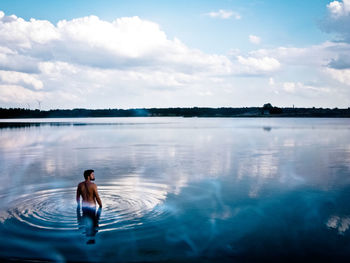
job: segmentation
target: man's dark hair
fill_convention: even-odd
[[[85,180],[91,175],[92,172],[93,174],[94,170],[90,169],[89,170],[85,170],[84,172],[84,176]]]

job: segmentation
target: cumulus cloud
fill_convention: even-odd
[[[37,78],[37,76],[25,73],[12,71],[6,71],[0,70],[0,81],[4,83],[15,84],[21,84],[28,85],[32,87],[37,90],[43,89],[43,85],[42,81]]]
[[[350,0],[342,0],[341,2],[337,1],[333,1],[328,4],[327,7],[332,16],[336,17],[337,18],[342,16],[346,16],[350,14]]]
[[[319,79],[323,81],[328,81],[327,76],[335,80],[339,83],[346,85],[350,85],[350,44],[338,42],[328,42],[330,41],[320,44],[302,48],[288,47],[280,47],[272,49],[261,49],[250,52],[250,55],[256,58],[271,57],[275,58],[282,64],[288,67],[288,71],[298,68],[300,69],[298,74],[302,75],[302,72],[306,70],[312,75],[317,74]],[[296,83],[292,84],[287,81],[283,89],[291,93],[295,90],[301,90],[296,88]],[[314,89],[320,91],[325,91],[325,89]],[[312,91],[312,85],[307,87]],[[303,85],[299,85],[300,88]],[[314,71],[314,73],[310,72]]]
[[[261,38],[257,36],[253,35],[249,35],[249,41],[254,44],[260,44],[261,42]]]
[[[254,73],[275,71],[279,69],[281,65],[279,61],[276,59],[272,57],[268,57],[266,56],[261,58],[253,57],[249,57],[237,56],[238,61],[241,65],[245,66],[248,70],[248,72]]]
[[[342,69],[342,70],[330,68],[326,68],[325,71],[328,74],[334,79],[341,83],[345,84],[349,86],[350,86],[350,69]]]
[[[29,101],[35,101],[39,100],[41,101],[45,98],[47,98],[48,94],[44,92],[35,92],[31,90],[18,85],[0,85],[0,100],[4,102],[8,102],[15,101],[19,103],[26,103]]]
[[[310,85],[300,82],[284,82],[280,84],[279,84],[282,88],[283,91],[287,93],[296,94],[306,96],[308,96],[312,94],[319,93],[317,94],[324,93],[329,93],[332,91],[327,87],[326,87]]]
[[[1,25],[0,30],[1,39],[0,40],[0,44],[5,45],[12,45],[18,49],[22,48],[27,49],[31,48],[36,45],[44,44],[55,39],[58,39],[58,33],[55,29],[54,25],[47,21],[43,20],[39,20],[31,19],[30,21],[26,21],[13,15],[11,16],[0,16],[0,21]]]
[[[146,106],[142,101],[155,102],[149,98],[157,93],[169,97],[172,90],[177,89],[176,93],[180,98],[191,91],[192,96],[214,94],[213,87],[226,87],[227,91],[233,87],[227,84],[225,79],[238,75],[261,75],[279,69],[280,63],[272,56],[239,55],[239,51],[231,57],[223,55],[207,54],[198,49],[190,48],[176,38],[170,40],[158,24],[136,17],[123,17],[110,22],[102,20],[96,16],[90,16],[68,20],[61,20],[55,25],[48,21],[32,19],[27,21],[14,15],[10,16],[0,13],[0,84],[3,90],[2,94],[8,96],[10,88],[15,86],[13,94],[18,94],[19,87],[23,88],[28,100],[33,100],[35,94],[42,99],[50,100],[45,105],[55,104],[60,105],[75,105],[86,108],[92,99],[96,105],[104,105],[108,103],[110,107],[115,105]],[[221,16],[238,16],[233,12],[227,13],[220,11]],[[13,101],[4,97],[0,99],[6,103]],[[23,97],[17,101],[25,103]],[[187,88],[182,90],[178,88]]]
[[[213,18],[228,19],[232,17],[237,20],[241,19],[241,15],[239,13],[229,10],[225,10],[221,9],[217,11],[213,11],[206,14],[207,15]]]
[[[169,40],[158,24],[135,17],[119,18],[112,22],[104,21],[95,16],[79,18],[68,21],[64,20],[58,22],[56,26],[47,21],[31,19],[29,22],[15,16],[9,23],[3,15],[0,19],[0,46],[11,49],[12,54],[1,54],[7,57],[11,55],[17,59],[24,54],[31,58],[49,61],[53,60],[104,68],[113,68],[162,67],[166,66],[176,70],[189,70],[198,67],[204,70],[214,67],[225,71],[230,62],[223,56],[205,54],[199,50],[189,49],[177,39]],[[33,64],[37,63],[34,59]]]
[[[196,87],[203,83],[217,82],[218,77],[234,74],[232,61],[227,56],[212,54],[207,54],[197,49],[190,49],[178,39],[169,39],[158,24],[136,17],[127,17],[119,18],[111,22],[104,21],[95,16],[82,17],[71,20],[61,20],[55,25],[48,21],[32,19],[27,21],[14,15],[7,16],[1,11],[0,16],[0,81],[3,96],[14,97],[9,95],[11,86],[14,94],[18,94],[21,86],[30,101],[36,92],[40,98],[45,93],[38,93],[39,90],[45,90],[60,98],[62,102],[73,101],[77,103],[88,102],[90,94],[97,93],[101,95],[109,93],[114,97],[120,99],[128,95],[142,97],[142,88],[161,89],[191,86]],[[2,97],[0,100],[8,102],[12,100]],[[23,95],[18,101],[24,101]],[[135,87],[140,89],[137,93]]]
[[[284,69],[300,65],[314,69],[319,69],[322,74],[335,83],[344,84],[339,76],[335,78],[335,73],[324,69],[345,69],[347,60],[345,55],[350,49],[350,45],[345,43],[326,43],[317,46],[301,48],[291,47],[281,47],[273,49],[260,49],[245,53],[233,48],[228,55],[209,54],[187,46],[177,38],[170,39],[158,24],[136,17],[123,17],[110,22],[102,20],[96,16],[90,16],[68,20],[61,20],[56,25],[48,21],[35,19],[25,20],[14,15],[7,16],[1,11],[0,16],[0,107],[7,107],[33,105],[39,99],[47,108],[69,108],[76,107],[99,108],[159,107],[174,106],[212,106],[233,105],[232,95],[243,106],[247,105],[247,99],[252,99],[249,105],[265,103],[246,94],[253,92],[262,91],[259,78],[271,78],[269,89],[280,87],[286,94],[293,94],[283,89],[283,82],[275,73],[282,74]],[[295,93],[307,90],[296,83],[304,83],[301,79],[292,79],[295,86]],[[236,15],[232,11],[231,18]]]
[[[329,105],[326,107],[333,107],[340,104],[344,107],[348,107],[350,95],[348,87],[350,84],[350,72],[348,67],[350,50],[350,44],[339,42],[330,42],[328,41],[317,45],[302,47],[280,47],[268,49],[260,49],[249,52],[248,55],[256,59],[261,59],[265,57],[270,57],[276,59],[281,65],[277,72],[274,71],[266,72],[264,76],[268,76],[266,83],[268,84],[266,90],[281,97],[286,96],[294,96],[293,105],[298,99],[306,101],[311,98],[315,101],[323,101],[323,104],[317,104],[320,106]],[[327,103],[327,98],[330,100],[330,94],[332,94],[332,98],[336,103],[332,105]]]
[[[249,55],[255,57],[259,58],[266,57],[272,57],[278,60],[282,64],[291,66],[295,66],[312,67],[322,69],[320,68],[328,67],[338,69],[344,69],[349,67],[350,63],[350,44],[337,42],[331,42],[327,41],[322,44],[299,48],[295,47],[280,47],[269,49],[261,49],[255,50],[249,53]]]
[[[168,40],[164,32],[160,30],[159,26],[155,23],[143,20],[138,17],[127,17],[117,19],[111,23],[106,21],[101,20],[95,16],[89,16],[68,21],[64,20],[58,22],[56,30],[60,35],[61,45],[64,55],[70,48],[67,43],[73,45],[75,51],[81,50],[76,58],[78,60],[83,60],[79,56],[94,49],[94,59],[98,59],[98,55],[111,55],[113,59],[133,59],[144,58],[152,54],[158,49],[170,48],[176,46],[176,43]],[[100,50],[100,54],[96,54],[96,50]],[[107,58],[103,56],[103,61]]]
[[[350,20],[350,0],[343,0],[341,1],[334,1],[330,2],[327,6],[329,13],[328,15],[322,23],[321,28],[325,31],[329,33],[335,33],[340,40],[350,43],[350,26],[349,28]]]

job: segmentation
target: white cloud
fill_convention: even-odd
[[[19,103],[22,103],[35,102],[38,100],[42,101],[43,99],[48,97],[48,94],[44,92],[33,91],[17,85],[4,85],[0,84],[0,101],[4,102],[8,102],[15,101]]]
[[[336,17],[345,16],[350,14],[350,0],[342,0],[341,2],[337,1],[333,1],[328,4],[327,7],[330,12],[332,16]]]
[[[25,21],[24,19],[13,16],[8,17],[3,15],[0,19],[0,36],[1,34],[0,44],[5,45],[12,45],[18,49],[23,48],[31,48],[34,44],[38,44],[38,45],[47,43],[53,40],[58,39],[59,35],[54,26],[50,22],[43,20],[38,20],[32,19],[29,21]]]
[[[207,13],[207,15],[213,18],[215,18],[228,19],[232,17],[232,16],[237,20],[241,19],[241,15],[239,13],[229,10],[225,10],[221,9],[218,11],[214,11]]]
[[[249,41],[254,44],[260,44],[261,42],[261,38],[257,36],[253,35],[249,35]]]
[[[6,71],[0,70],[0,83],[15,84],[23,84],[32,86],[34,89],[39,90],[43,88],[43,84],[41,80],[39,80],[37,76],[30,74],[20,72],[10,71]]]
[[[282,63],[290,65],[318,66],[327,65],[332,59],[337,58],[339,54],[346,53],[350,50],[350,45],[342,43],[324,42],[323,44],[305,47],[279,47],[271,49],[260,49],[250,52],[250,56],[259,57],[259,58],[267,56],[276,58]]]
[[[311,85],[307,85],[303,83],[299,82],[283,82],[282,85],[283,90],[288,93],[297,93],[300,95],[305,95],[308,93],[328,93],[332,91],[329,88],[325,87],[318,87]]]
[[[227,71],[230,62],[225,56],[209,55],[197,50],[188,48],[177,39],[169,40],[158,24],[135,17],[119,18],[112,22],[104,21],[95,16],[79,18],[68,21],[64,20],[58,22],[56,27],[47,21],[32,20],[28,21],[15,17],[9,22],[4,22],[6,15],[0,21],[0,47],[6,51],[11,50],[11,57],[7,54],[1,54],[6,61],[19,60],[25,53],[33,62],[33,72],[37,62],[35,59],[47,61],[53,60],[103,68],[134,68],[147,67],[162,68],[167,67],[173,70],[188,71],[199,69],[203,71],[213,69]],[[12,71],[14,67],[7,63],[1,67],[8,66]]]
[[[350,69],[340,69],[326,68],[325,71],[328,74],[334,79],[341,83],[343,83],[349,86],[350,86]]]
[[[266,72],[275,71],[279,69],[281,65],[280,62],[276,59],[272,57],[268,57],[266,56],[261,58],[253,57],[249,57],[237,56],[238,62],[242,65],[247,67],[248,68],[248,72]]]
[[[122,99],[126,100],[126,97],[133,97],[146,98],[141,93],[148,89],[148,95],[155,91],[160,92],[168,88],[189,87],[195,88],[204,84],[217,83],[217,78],[233,74],[233,63],[227,56],[212,54],[207,54],[197,49],[190,49],[178,39],[170,40],[157,24],[137,17],[126,17],[117,19],[112,22],[104,21],[95,16],[77,18],[69,21],[63,20],[54,25],[47,21],[32,19],[28,21],[14,16],[6,16],[1,12],[0,21],[0,85],[6,87],[1,94],[13,98],[17,97],[9,94],[11,84],[15,95],[21,86],[30,99],[36,97],[26,88],[44,89],[56,98],[55,102],[49,102],[45,104],[55,103],[62,105],[69,102],[77,105],[100,98],[100,105],[104,99],[113,105],[113,98],[120,103]],[[139,106],[131,101],[129,106]],[[107,94],[111,94],[108,98],[102,98]],[[2,99],[9,102],[13,99]]]
[[[320,25],[323,30],[328,33],[335,33],[339,40],[344,41],[350,44],[350,26],[349,28],[350,20],[350,0],[343,0],[341,1],[333,1],[328,4],[327,7],[329,11],[329,14]]]
[[[283,89],[287,92],[293,93],[295,92],[296,84],[293,82],[287,82],[283,83]]]
[[[296,79],[296,81],[307,82],[318,82],[318,86],[322,86],[324,82],[328,84],[326,86],[336,85],[338,84],[330,79],[338,80],[338,83],[349,84],[348,77],[350,66],[350,44],[335,42],[325,42],[321,44],[302,48],[290,47],[280,47],[273,49],[261,49],[250,52],[249,55],[256,58],[272,57],[279,61],[281,65],[281,72],[287,73],[286,75],[294,74],[299,78],[303,77],[305,79]]]
[[[153,52],[158,48],[168,48],[175,43],[168,40],[164,32],[160,30],[159,26],[155,23],[146,20],[142,20],[138,17],[126,17],[117,19],[111,23],[106,21],[101,20],[95,16],[89,16],[68,21],[64,20],[57,23],[57,31],[66,48],[68,48],[66,43],[70,43],[86,50],[97,49],[101,49],[105,52],[115,56],[131,58],[136,58],[147,55]]]
[[[52,78],[61,74],[77,74],[78,72],[78,67],[73,65],[66,62],[59,62],[61,61],[55,62],[51,62],[48,61],[44,62],[40,62],[38,65],[38,67],[42,73]]]
[[[329,85],[330,80],[336,90],[346,84],[335,80],[325,69],[330,68],[344,69],[348,64],[346,54],[350,49],[350,44],[326,42],[320,45],[300,48],[296,47],[282,47],[271,49],[259,49],[246,53],[233,48],[228,55],[208,54],[198,49],[190,48],[178,39],[169,39],[158,24],[136,17],[119,18],[111,22],[105,21],[93,16],[60,21],[55,25],[47,21],[32,19],[28,21],[14,16],[6,16],[0,12],[0,107],[23,106],[23,103],[36,104],[36,100],[41,100],[47,108],[69,108],[76,107],[99,108],[159,107],[174,106],[232,106],[261,105],[270,99],[271,93],[278,88],[281,93],[286,95],[301,94],[316,94],[317,85],[300,77],[320,79]],[[283,89],[283,84],[291,79],[295,85],[295,92],[291,93]],[[294,69],[301,67],[302,74],[291,76]],[[344,91],[342,105],[346,104],[345,100],[350,96]],[[250,96],[251,93],[260,93],[259,97]],[[271,78],[267,88],[266,77]],[[329,103],[337,104],[336,98]],[[299,85],[296,83],[312,83]]]

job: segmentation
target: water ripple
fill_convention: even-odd
[[[162,206],[167,194],[167,186],[162,184],[133,182],[119,182],[111,184],[99,185],[99,191],[103,204],[103,208],[99,223],[99,232],[108,231],[123,230],[141,226],[145,227],[146,222],[160,222],[169,216],[169,212]],[[36,191],[30,194],[23,194],[14,199],[7,204],[7,209],[0,212],[0,222],[5,226],[10,226],[12,231],[20,232],[22,228],[32,227],[36,230],[43,230],[60,231],[66,233],[69,231],[75,231],[79,229],[75,199],[76,187],[60,188]]]

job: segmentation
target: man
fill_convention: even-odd
[[[80,183],[79,184],[77,188],[76,199],[78,206],[80,206],[80,196],[82,196],[82,207],[95,208],[96,206],[96,200],[99,205],[100,208],[102,208],[102,203],[99,196],[97,189],[97,186],[91,181],[95,181],[94,170],[86,170],[85,169],[84,174],[85,181],[84,181]]]
[[[95,181],[94,170],[85,170],[84,175],[85,181],[78,184],[76,197],[77,205],[77,217],[79,225],[85,227],[86,236],[90,238],[87,242],[87,244],[94,244],[95,242],[94,237],[97,232],[98,224],[102,208],[102,203],[99,196],[96,185],[91,181]],[[82,196],[82,210],[83,214],[81,217],[80,210],[80,196]],[[99,205],[99,208],[96,214],[96,200]]]

